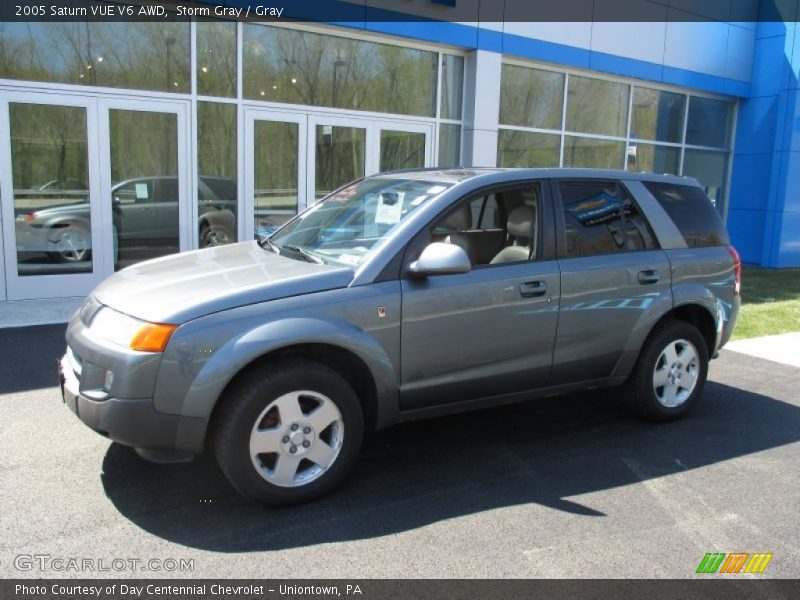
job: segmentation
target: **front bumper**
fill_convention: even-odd
[[[185,421],[201,421],[205,431],[205,420],[161,413],[155,410],[152,399],[120,399],[111,397],[101,400],[95,400],[80,393],[79,382],[72,371],[69,358],[66,354],[59,363],[59,370],[63,402],[85,425],[97,432],[121,444],[145,450],[186,450],[194,452],[202,451],[202,447],[178,448],[179,432],[192,424]]]
[[[63,402],[88,427],[118,443],[136,448],[141,453],[154,456],[158,453],[181,452],[199,453],[203,450],[208,421],[204,419],[160,412],[155,408],[153,399],[154,383],[160,356],[147,353],[139,353],[109,346],[91,336],[81,318],[83,310],[71,320],[67,334],[68,350],[58,363],[58,368]],[[106,390],[104,376],[108,372],[113,373],[113,383]]]

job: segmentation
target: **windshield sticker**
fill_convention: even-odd
[[[403,201],[405,194],[402,192],[384,192],[379,195],[379,201],[375,216],[374,223],[389,224],[393,225],[399,223],[402,217]]]
[[[149,196],[147,183],[136,183],[135,185],[136,199],[148,199]]]
[[[361,257],[355,255],[349,254],[341,254],[336,258],[341,262],[347,264],[356,265],[360,263]]]

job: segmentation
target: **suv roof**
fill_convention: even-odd
[[[446,181],[455,183],[495,175],[508,174],[508,179],[567,178],[619,179],[666,182],[681,185],[700,185],[695,178],[666,174],[659,174],[644,172],[636,172],[614,169],[582,168],[509,168],[489,167],[447,168],[434,167],[430,168],[397,170],[375,174],[370,177],[393,177],[413,179],[423,179],[435,181]]]

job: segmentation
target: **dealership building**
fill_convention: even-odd
[[[439,166],[596,167],[678,174],[697,178],[726,222],[733,242],[745,262],[766,267],[800,267],[800,35],[797,0],[719,0],[630,0],[625,22],[593,0],[559,1],[563,22],[526,21],[527,0],[431,0],[292,3],[281,19],[270,21],[184,19],[144,22],[43,20],[0,20],[0,301],[83,296],[115,270],[150,257],[265,235],[331,190],[352,179],[390,169]],[[318,23],[316,4],[339,15]],[[396,6],[430,19],[397,18]],[[247,0],[210,3],[231,7],[246,7]],[[285,17],[317,18],[312,24]]]

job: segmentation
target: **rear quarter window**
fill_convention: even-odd
[[[658,182],[643,182],[645,186],[655,198],[672,220],[681,233],[688,247],[704,247],[729,245],[729,237],[724,223],[711,202],[700,187]]]

